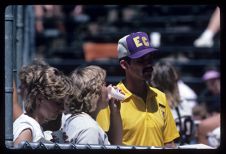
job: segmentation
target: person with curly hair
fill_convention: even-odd
[[[50,67],[47,63],[40,59],[34,59],[31,64],[26,66],[22,66],[19,73],[19,78],[21,82],[20,86],[19,87],[17,92],[17,86],[15,80],[13,82],[13,120],[15,121],[24,111],[23,106],[25,98],[26,100],[27,90],[35,73],[35,71],[39,71],[45,68]],[[22,98],[22,106],[19,104],[18,95],[19,94]]]
[[[23,141],[34,142],[39,141],[46,138],[43,132],[42,125],[48,122],[48,121],[56,119],[59,114],[62,113],[64,107],[63,103],[66,96],[71,94],[73,88],[71,85],[71,81],[69,77],[65,76],[62,72],[57,69],[53,67],[48,66],[42,67],[39,65],[31,65],[24,68],[20,71],[20,79],[25,82],[24,86],[25,86],[21,93],[24,95],[25,111],[26,112],[21,115],[14,121],[13,126],[14,144],[17,144]]]
[[[103,145],[116,144],[120,145],[122,141],[122,123],[120,113],[120,102],[113,98],[109,98],[107,89],[105,81],[106,79],[106,71],[98,66],[91,65],[91,66],[84,67],[78,68],[72,72],[71,77],[73,82],[74,90],[75,88],[73,95],[68,98],[68,101],[65,102],[65,112],[67,117],[64,123],[63,130],[67,134],[69,143],[80,144],[98,144]],[[100,110],[106,108],[109,104],[111,111],[111,127],[107,135],[101,128],[95,120]]]

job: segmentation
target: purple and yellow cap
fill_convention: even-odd
[[[150,43],[150,41],[147,34],[143,32],[136,32],[125,36],[118,41],[118,57],[119,59],[127,56],[132,59],[136,59],[141,57],[149,53],[156,51],[158,49],[153,48]]]

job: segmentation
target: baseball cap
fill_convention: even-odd
[[[132,59],[140,58],[141,57],[147,54],[157,50],[151,46],[150,41],[147,34],[143,32],[136,32],[125,36],[118,41],[118,58],[122,58],[127,56]]]
[[[219,78],[220,77],[220,73],[218,71],[214,70],[210,70],[206,72],[205,73],[202,78],[204,81],[212,79]]]

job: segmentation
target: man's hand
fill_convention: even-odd
[[[176,148],[177,147],[175,143],[172,141],[173,142],[169,142],[164,144],[164,148]]]

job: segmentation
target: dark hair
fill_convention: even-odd
[[[125,60],[129,65],[131,63],[131,59],[127,56],[125,57],[119,58],[119,63],[121,60]]]

